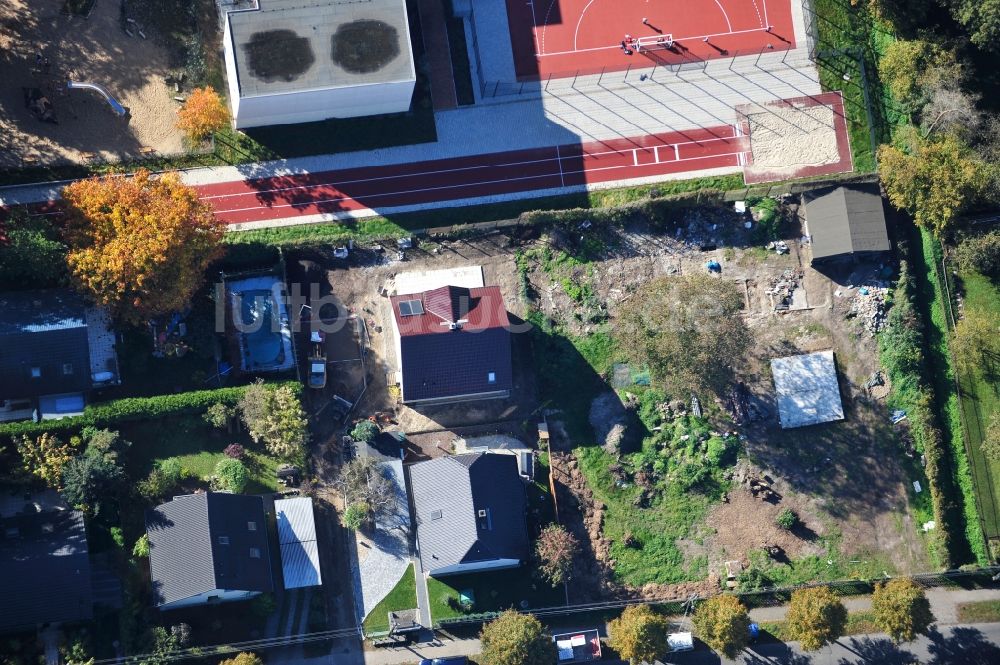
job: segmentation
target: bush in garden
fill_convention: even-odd
[[[241,461],[227,457],[219,461],[215,469],[215,475],[218,477],[224,488],[234,493],[241,493],[245,490],[249,480],[249,475],[245,466]]]

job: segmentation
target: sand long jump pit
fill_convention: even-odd
[[[850,172],[853,168],[843,97],[838,91],[818,95],[779,100],[763,104],[749,104],[736,107],[739,130],[749,137],[749,152],[744,154],[744,178],[747,185],[821,175]]]

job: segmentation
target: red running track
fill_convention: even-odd
[[[300,175],[281,176],[197,186],[202,199],[213,207],[218,217],[228,223],[256,222],[320,214],[343,214],[368,209],[376,210],[498,195],[667,175],[721,167],[736,167],[742,164],[741,154],[749,151],[748,140],[729,125],[715,128],[572,145],[523,150],[387,166],[357,168]]]
[[[653,177],[721,167],[737,167],[749,161],[749,141],[734,125],[711,128],[585,143],[384,166],[364,167],[305,174],[258,178],[196,186],[201,199],[211,206],[219,218],[229,224],[288,220],[318,214],[346,216],[369,209],[377,211],[408,206],[431,206],[442,202]],[[33,214],[60,214],[59,203],[51,201],[28,206]]]

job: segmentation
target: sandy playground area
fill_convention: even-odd
[[[182,136],[174,127],[178,102],[172,98],[177,94],[164,80],[169,76],[167,53],[157,44],[152,29],[144,29],[147,39],[129,35],[121,28],[119,0],[98,0],[88,18],[62,14],[63,0],[5,0],[0,3],[0,168],[60,162],[113,161],[155,152],[163,155],[183,151]],[[102,96],[92,90],[66,90],[67,80],[103,85],[131,114],[125,118],[118,117]],[[56,123],[41,121],[28,108],[25,100],[40,93],[49,100]]]

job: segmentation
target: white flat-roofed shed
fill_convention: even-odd
[[[285,589],[290,589],[322,585],[312,500],[311,498],[301,498],[283,499],[274,501],[280,552]]]
[[[771,364],[781,427],[787,429],[841,420],[844,416],[833,351],[829,350],[807,354],[773,359]]]
[[[405,0],[259,0],[259,9],[231,11],[226,16],[223,40],[230,98],[235,126],[239,128],[310,122],[319,120],[405,112],[409,109],[416,79]]]

